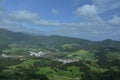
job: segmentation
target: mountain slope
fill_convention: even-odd
[[[12,43],[16,43],[21,44],[21,43],[25,45],[33,45],[41,47],[51,47],[49,48],[54,47],[58,47],[64,44],[70,44],[75,43],[80,44],[81,48],[86,49],[94,49],[102,47],[111,47],[120,48],[120,41],[115,41],[111,40],[107,39],[109,40],[99,41],[97,42],[91,41],[84,39],[75,38],[60,36],[56,35],[50,36],[38,36],[27,34],[20,32],[14,32],[4,29],[0,29],[0,43],[7,43],[11,44]]]

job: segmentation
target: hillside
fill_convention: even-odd
[[[26,45],[32,46],[43,47],[52,47],[50,48],[55,47],[59,47],[63,45],[64,44],[69,44],[76,43],[80,45],[80,48],[85,49],[94,49],[104,47],[111,47],[120,48],[120,41],[114,41],[109,39],[102,41],[97,41],[97,42],[84,39],[76,38],[67,37],[63,36],[56,35],[48,36],[41,36],[35,35],[37,36],[33,35],[20,32],[14,32],[4,29],[0,29],[0,43],[6,43],[10,44],[14,43]]]
[[[103,41],[92,41],[84,39],[66,37],[64,36],[55,35],[49,36],[44,36],[32,35],[20,32],[13,32],[8,30],[2,29],[0,29],[0,80],[118,80],[120,79],[118,75],[120,75],[120,41],[115,41],[108,39],[107,39]]]

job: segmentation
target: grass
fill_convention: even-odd
[[[14,68],[13,69],[17,67],[22,67],[29,68],[29,67],[34,65],[34,63],[39,61],[40,60],[32,59],[28,59],[30,60],[25,60],[25,61],[17,65],[10,66],[10,68]]]
[[[63,76],[55,75],[53,79],[51,80],[80,80],[76,78],[74,78]]]
[[[88,59],[93,59],[94,52],[89,51],[85,50],[79,50],[79,51],[68,54],[67,57],[71,59],[79,59],[83,58]]]

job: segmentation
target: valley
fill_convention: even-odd
[[[120,76],[119,78],[120,72],[120,41],[114,41],[109,39],[102,41],[92,41],[83,39],[66,37],[62,36],[55,35],[53,36],[36,36],[28,34],[22,33],[18,33],[2,29],[0,29],[0,76],[0,80],[120,80]]]

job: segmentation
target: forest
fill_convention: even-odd
[[[108,39],[107,39],[103,41],[92,41],[84,39],[74,38],[62,36],[55,35],[51,36],[38,36],[22,33],[18,33],[10,31],[4,29],[0,29],[0,80],[120,80],[120,41],[116,41]]]

